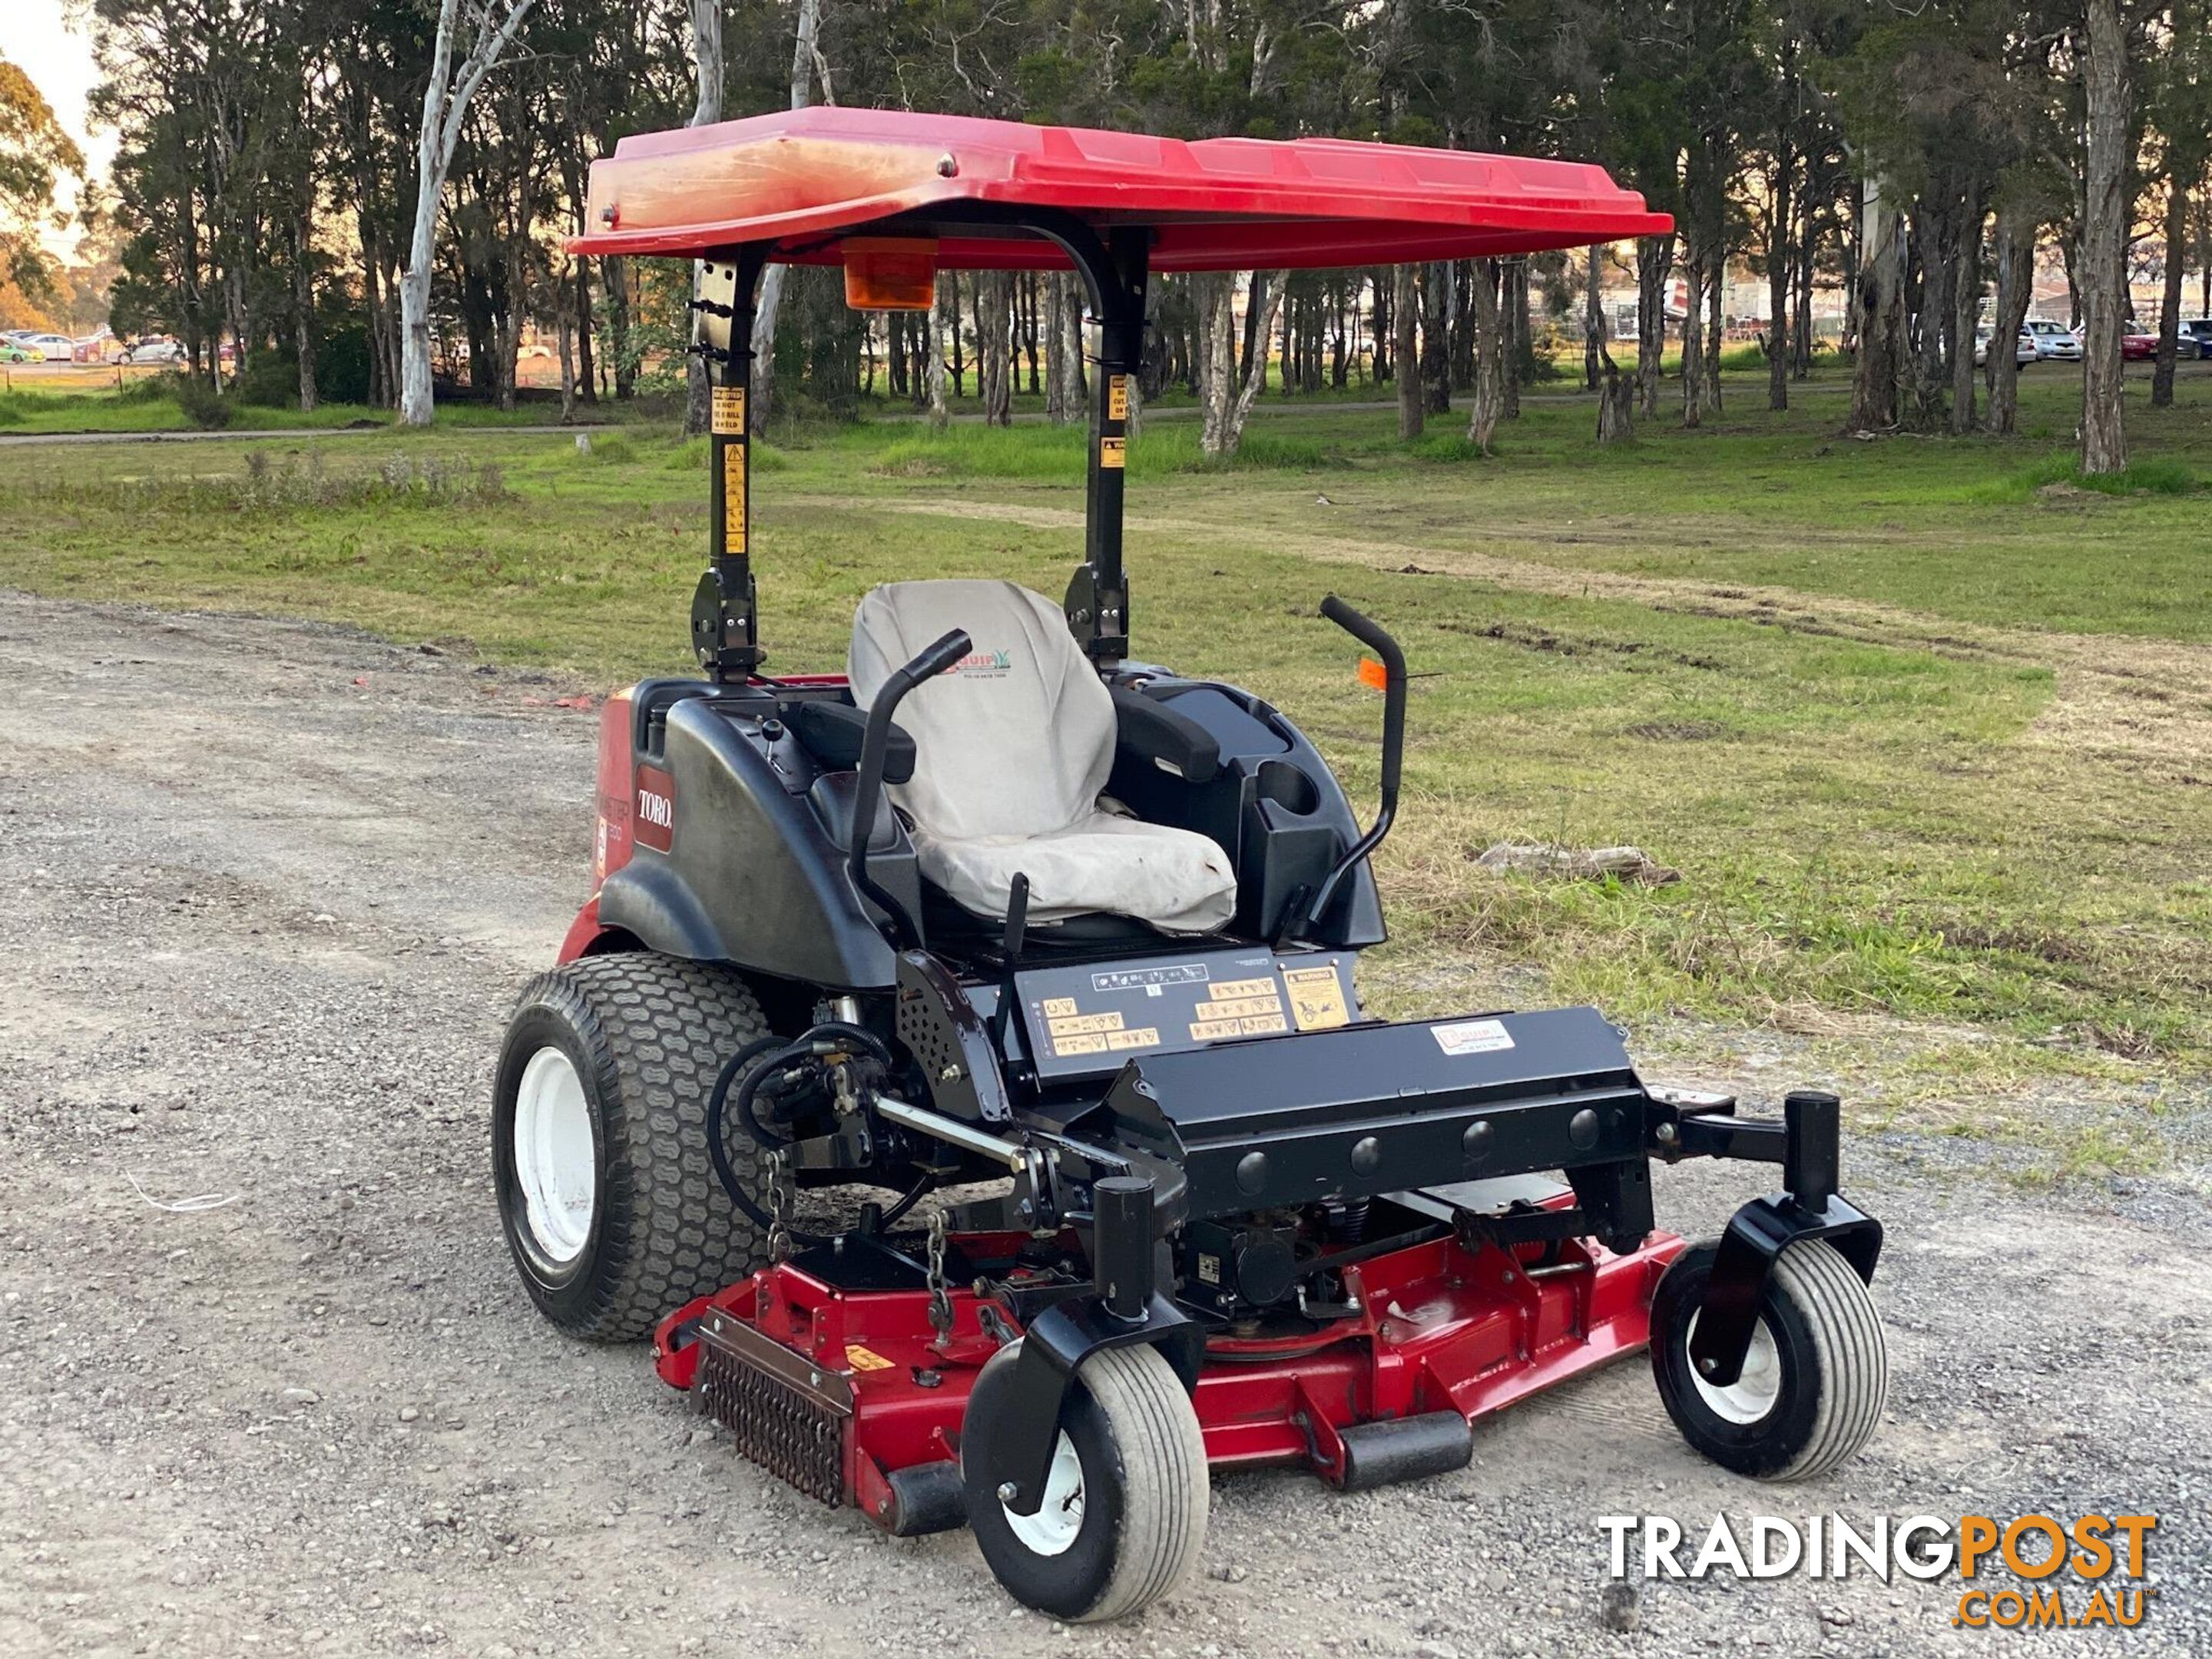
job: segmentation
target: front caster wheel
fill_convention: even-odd
[[[1034,1516],[1017,1516],[1001,1502],[989,1477],[991,1433],[1011,1406],[1012,1376],[1021,1344],[1015,1342],[994,1355],[976,1378],[963,1422],[962,1462],[968,1516],[985,1559],[1002,1586],[1024,1606],[1069,1621],[1101,1622],[1134,1614],[1174,1589],[1200,1552],[1209,1508],[1208,1465],[1195,1411],[1174,1369],[1156,1349],[1143,1346],[1107,1350],[1085,1361],[1069,1395],[1042,1506]]]
[[[1734,1472],[1778,1482],[1826,1475],[1856,1453],[1872,1435],[1883,1410],[1887,1379],[1887,1343],[1866,1283],[1828,1243],[1815,1239],[1795,1242],[1782,1252],[1769,1279],[1741,1376],[1728,1388],[1716,1387],[1698,1376],[1688,1352],[1717,1249],[1712,1241],[1692,1248],[1669,1268],[1656,1292],[1651,1321],[1651,1354],[1660,1396],[1677,1426],[1694,1449]]]

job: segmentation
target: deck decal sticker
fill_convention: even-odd
[[[1126,463],[1126,439],[1103,436],[1100,441],[1100,465],[1103,469],[1124,470]]]
[[[1126,374],[1118,374],[1109,376],[1108,385],[1108,419],[1116,422],[1126,422],[1128,412],[1128,378]]]
[[[1510,1049],[1515,1046],[1513,1039],[1498,1019],[1480,1019],[1435,1026],[1431,1030],[1446,1055],[1455,1057]]]
[[[1348,1006],[1336,965],[1332,963],[1322,967],[1285,968],[1282,974],[1291,998],[1292,1017],[1301,1031],[1340,1028],[1349,1022]]]
[[[746,392],[744,388],[724,386],[713,388],[711,404],[711,429],[715,435],[742,436],[745,434]]]
[[[848,1369],[863,1372],[891,1369],[893,1362],[863,1346],[850,1343],[845,1349],[845,1357]]]

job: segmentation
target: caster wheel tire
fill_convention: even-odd
[[[991,1430],[1009,1407],[1018,1342],[1004,1348],[987,1364],[975,1383],[963,1425],[962,1462],[968,1518],[987,1562],[1006,1591],[1024,1606],[1068,1621],[1100,1622],[1133,1615],[1167,1594],[1182,1578],[1201,1550],[1211,1498],[1206,1458],[1195,1411],[1176,1371],[1156,1349],[1140,1346],[1104,1351],[1084,1363],[1067,1401],[1042,1506],[1035,1516],[1018,1516],[1005,1507],[988,1474]]]
[[[496,1071],[492,1119],[493,1169],[503,1229],[526,1290],[540,1310],[565,1332],[608,1343],[641,1339],[674,1307],[747,1276],[766,1260],[765,1239],[728,1201],[714,1175],[704,1127],[708,1098],[720,1066],[738,1048],[769,1033],[754,993],[731,969],[654,954],[629,953],[580,959],[537,978],[525,988],[508,1028]]]
[[[1737,1473],[1777,1482],[1817,1478],[1835,1469],[1864,1446],[1880,1421],[1888,1382],[1886,1343],[1876,1309],[1865,1284],[1842,1255],[1823,1240],[1802,1240],[1786,1247],[1770,1277],[1743,1372],[1736,1383],[1719,1389],[1698,1376],[1687,1349],[1714,1263],[1717,1243],[1706,1242],[1689,1250],[1668,1270],[1655,1296],[1651,1322],[1651,1354],[1661,1400],[1687,1442],[1707,1458]]]

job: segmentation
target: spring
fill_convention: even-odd
[[[1328,1216],[1329,1230],[1333,1236],[1344,1242],[1357,1243],[1364,1238],[1371,1199],[1363,1197],[1358,1200],[1327,1199],[1322,1202]]]

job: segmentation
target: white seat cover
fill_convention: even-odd
[[[890,673],[954,627],[967,630],[974,645],[968,658],[908,695],[896,718],[917,744],[915,776],[888,793],[910,817],[921,872],[968,910],[993,918],[1005,915],[1016,872],[1030,877],[1029,918],[1041,923],[1100,912],[1139,919],[1168,933],[1206,933],[1224,926],[1235,910],[1236,878],[1225,853],[1206,836],[1115,815],[1098,805],[1113,763],[1116,722],[1110,696],[1073,636],[1058,605],[1011,582],[945,580],[885,585],[867,594],[856,612],[848,668],[856,703],[867,708]]]

